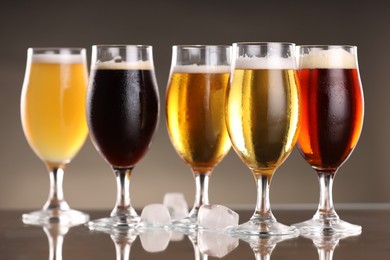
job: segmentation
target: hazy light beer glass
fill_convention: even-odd
[[[270,236],[275,235],[296,235],[298,230],[294,227],[290,227],[277,222],[271,211],[269,199],[269,186],[275,170],[281,165],[291,152],[297,140],[299,127],[299,83],[296,72],[295,44],[290,43],[233,43],[232,74],[227,94],[226,111],[227,129],[234,149],[239,156],[252,172],[257,184],[257,200],[255,212],[249,221],[231,230],[231,232],[242,235]]]
[[[225,123],[224,104],[230,71],[230,58],[231,46],[195,45],[191,46],[173,46],[171,69],[166,94],[166,116],[168,132],[172,143],[179,155],[192,170],[196,185],[196,192],[194,205],[187,218],[175,221],[176,226],[187,228],[196,227],[198,211],[201,206],[209,203],[208,192],[208,182],[212,171],[228,152],[231,146]]]
[[[363,95],[358,68],[357,57],[357,48],[353,46],[299,46],[299,69],[298,73],[302,89],[301,93],[302,105],[302,126],[298,141],[298,147],[303,157],[318,174],[320,185],[320,200],[318,210],[312,219],[295,225],[303,233],[323,234],[346,233],[359,234],[362,227],[340,220],[334,209],[332,197],[332,186],[334,177],[338,169],[349,157],[357,143],[362,129],[364,106]]]
[[[146,153],[150,145],[157,126],[159,114],[159,99],[152,55],[152,46],[142,45],[120,45],[116,46],[102,45],[94,45],[92,49],[92,57],[90,77],[87,94],[87,120],[91,139],[96,149],[113,169],[116,177],[117,187],[117,198],[115,206],[109,217],[91,221],[88,224],[91,229],[131,228],[137,225],[139,221],[139,216],[131,205],[130,196],[130,177],[134,167]]]
[[[23,222],[30,224],[39,224],[51,222],[70,224],[76,224],[88,221],[88,215],[79,211],[70,209],[64,198],[62,184],[65,166],[72,160],[84,143],[87,135],[87,127],[85,115],[85,101],[88,75],[86,63],[86,54],[85,49],[75,48],[29,48],[26,70],[21,97],[21,117],[24,133],[32,149],[45,164],[50,174],[50,190],[49,197],[42,210],[23,215]]]

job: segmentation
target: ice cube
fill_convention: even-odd
[[[163,227],[168,225],[171,224],[171,218],[168,210],[164,205],[160,204],[151,204],[144,207],[141,213],[141,226],[144,227],[149,227],[153,228],[158,227]]]
[[[198,234],[198,246],[201,253],[212,257],[216,257],[221,258],[225,256],[232,251],[238,246],[239,242],[239,238],[229,236],[225,234],[218,232],[212,232],[205,230],[200,230]]]
[[[163,203],[168,209],[172,219],[181,219],[187,217],[189,213],[188,206],[188,205],[185,199],[184,194],[177,192],[171,192],[165,194],[163,199]]]
[[[145,230],[142,230],[139,236],[140,236],[141,245],[145,251],[153,253],[158,252],[164,251],[167,247],[169,243],[171,234],[169,230],[161,229],[149,229]]]
[[[201,228],[207,229],[220,230],[224,229],[228,227],[233,227],[238,225],[239,219],[239,215],[232,210],[222,205],[204,205],[200,207],[198,214],[198,223]]]

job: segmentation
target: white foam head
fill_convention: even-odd
[[[294,58],[292,57],[285,58],[277,56],[267,56],[265,57],[238,57],[235,61],[235,69],[295,69],[296,67],[296,62]]]
[[[230,73],[230,66],[227,65],[217,66],[201,65],[193,64],[191,65],[183,65],[175,66],[172,68],[172,72],[181,73],[191,73],[189,74],[198,73],[204,73],[208,74],[213,73]]]
[[[92,65],[92,69],[119,70],[153,70],[153,65],[150,61],[146,61],[126,62],[117,62],[113,61],[99,62],[99,61]]]
[[[59,63],[64,64],[81,63],[85,63],[85,56],[84,56],[80,54],[59,54],[47,53],[45,54],[33,54],[31,57],[32,62],[37,63]]]
[[[312,49],[309,53],[301,54],[300,56],[299,67],[302,69],[306,69],[321,68],[325,69],[330,68],[337,68],[352,69],[357,68],[356,56],[352,53],[340,48],[335,49],[329,49],[325,50],[319,49]]]

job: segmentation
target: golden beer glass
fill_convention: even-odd
[[[245,235],[268,236],[275,235],[296,235],[298,229],[278,223],[272,213],[269,198],[269,186],[276,169],[282,164],[291,152],[297,140],[299,127],[299,84],[296,72],[295,45],[291,43],[233,43],[232,74],[227,93],[226,110],[227,129],[235,151],[252,172],[257,184],[257,200],[255,212],[249,221],[231,230],[234,234]]]
[[[70,208],[64,198],[63,189],[63,180],[64,170],[80,149],[84,143],[87,135],[87,128],[85,112],[87,80],[88,76],[86,61],[86,50],[79,48],[29,48],[28,52],[27,63],[21,98],[21,120],[25,136],[34,152],[45,164],[50,174],[50,188],[49,197],[46,203],[40,211],[23,214],[23,222],[29,224],[55,223],[76,224],[87,222],[89,218],[87,214]]]
[[[228,152],[231,146],[225,124],[224,104],[230,71],[230,58],[231,46],[191,45],[193,46],[173,46],[171,69],[166,94],[166,119],[169,136],[174,147],[181,158],[192,170],[196,186],[194,205],[188,216],[184,219],[174,221],[175,226],[191,229],[196,228],[198,211],[202,205],[209,204],[208,189],[209,178],[213,170]]]

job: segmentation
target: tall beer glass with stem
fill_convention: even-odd
[[[117,185],[117,198],[115,206],[109,217],[88,222],[90,229],[130,228],[138,224],[139,217],[130,202],[130,177],[134,167],[146,153],[151,143],[152,137],[157,127],[159,112],[159,98],[154,70],[152,51],[152,46],[142,45],[119,45],[115,46],[103,45],[94,45],[92,49],[92,57],[90,79],[87,94],[87,121],[91,138],[95,147],[106,161],[112,167],[116,177]]]
[[[195,179],[196,191],[194,205],[187,218],[173,222],[176,226],[186,228],[196,228],[198,211],[201,206],[209,203],[208,192],[209,178],[213,170],[228,152],[231,146],[225,125],[224,104],[226,90],[230,73],[230,58],[231,46],[193,45],[191,46],[173,46],[172,61],[170,75],[166,95],[166,116],[168,132],[172,143],[179,155],[191,168]]]
[[[289,155],[296,142],[299,128],[299,83],[296,72],[295,51],[295,45],[291,43],[233,43],[232,74],[227,94],[226,111],[227,128],[232,142],[233,147],[239,156],[252,172],[257,185],[257,200],[255,212],[249,221],[230,231],[240,235],[255,235],[259,236],[282,235],[296,235],[298,229],[278,223],[272,213],[269,198],[269,187],[273,174]]]
[[[30,224],[40,224],[53,222],[57,223],[74,224],[85,223],[89,218],[87,214],[71,209],[64,198],[62,182],[65,168],[77,153],[84,143],[87,135],[87,127],[85,115],[85,103],[88,74],[87,70],[85,49],[75,48],[29,48],[28,53],[27,64],[21,99],[21,117],[24,133],[32,149],[45,164],[50,174],[50,190],[49,197],[42,210],[23,214],[23,222]]]
[[[335,211],[333,204],[332,193],[333,180],[338,169],[349,157],[358,141],[362,127],[364,105],[363,96],[357,61],[357,48],[353,46],[300,46],[298,50],[300,55],[298,73],[302,89],[302,126],[298,141],[298,147],[303,157],[317,173],[320,185],[320,200],[318,209],[312,219],[295,225],[303,233],[331,234],[336,233],[361,233],[361,227],[341,220]]]

